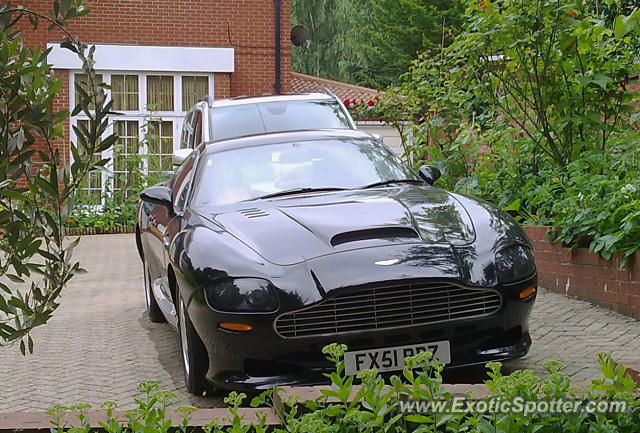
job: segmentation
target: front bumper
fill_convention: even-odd
[[[528,319],[535,300],[535,295],[521,301],[518,294],[525,288],[536,284],[536,277],[516,284],[497,288],[504,299],[500,310],[491,316],[451,321],[428,325],[382,330],[359,331],[340,335],[284,338],[276,333],[273,323],[280,312],[271,314],[232,314],[213,311],[198,295],[194,297],[188,308],[191,319],[209,354],[209,367],[207,378],[214,385],[224,389],[250,391],[265,389],[275,386],[320,384],[328,382],[323,373],[331,371],[334,367],[323,357],[322,348],[331,343],[345,343],[349,350],[363,350],[446,340],[450,341],[451,363],[445,368],[449,369],[521,357],[527,353],[531,344],[528,326]],[[222,330],[217,325],[222,322],[240,322],[252,325],[254,330],[246,333],[238,333]]]

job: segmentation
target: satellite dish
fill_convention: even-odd
[[[308,30],[303,26],[299,25],[291,28],[291,40],[294,46],[302,46],[308,48],[310,44],[310,36]]]

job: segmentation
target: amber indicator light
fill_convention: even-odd
[[[529,297],[535,293],[537,288],[532,286],[527,288],[522,291],[521,292],[519,296],[521,300]]]
[[[225,330],[237,332],[247,332],[252,330],[253,328],[251,325],[242,323],[228,322],[221,322],[220,324],[219,322],[219,327]]]

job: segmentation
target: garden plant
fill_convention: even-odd
[[[244,393],[231,392],[224,400],[228,406],[229,416],[222,419],[214,419],[202,428],[205,433],[240,433],[272,431],[276,433],[407,432],[549,433],[554,432],[636,432],[640,421],[640,396],[634,390],[636,384],[627,373],[625,367],[614,363],[609,355],[598,354],[602,377],[581,388],[571,386],[570,378],[561,372],[561,363],[554,361],[546,362],[547,377],[541,378],[528,370],[519,370],[507,375],[502,375],[500,362],[487,364],[489,379],[485,382],[490,394],[483,399],[519,400],[526,404],[542,400],[609,401],[624,402],[624,411],[571,411],[552,413],[534,413],[486,411],[415,411],[401,409],[410,401],[450,401],[454,396],[442,384],[442,371],[445,366],[427,351],[408,359],[401,376],[382,377],[376,370],[367,370],[359,374],[358,379],[344,373],[344,345],[332,344],[324,348],[323,352],[335,365],[335,371],[326,375],[331,381],[331,386],[320,390],[321,395],[314,400],[302,401],[293,396],[285,399],[282,405],[276,404],[277,388],[263,393],[251,399],[251,406],[274,410],[280,419],[280,426],[268,426],[266,413],[258,414],[258,421],[247,420],[238,411],[247,397]],[[175,393],[159,390],[157,383],[148,381],[139,385],[141,397],[136,399],[137,407],[124,413],[125,423],[118,422],[115,403],[107,402],[102,406],[106,411],[106,420],[99,425],[108,433],[167,432],[172,429],[183,432],[191,431],[189,416],[198,409],[192,406],[180,406],[176,410],[183,418],[175,429],[167,410]],[[80,403],[72,407],[56,406],[49,411],[54,425],[53,433],[88,433],[92,430],[86,415],[89,405]],[[62,417],[70,411],[78,412],[78,421],[72,429],[66,426]]]
[[[63,222],[67,218],[69,200],[80,187],[89,172],[104,167],[107,161],[93,156],[113,145],[117,136],[104,134],[108,125],[107,116],[111,110],[111,102],[106,100],[103,86],[97,79],[94,69],[93,51],[73,37],[67,30],[68,22],[89,12],[82,0],[53,1],[53,8],[47,15],[5,2],[0,5],[0,95],[0,219],[0,346],[19,341],[22,353],[33,350],[32,330],[48,321],[58,306],[61,291],[73,276],[82,271],[78,263],[72,259],[72,253],[79,240],[65,241]],[[89,85],[76,87],[79,98],[72,114],[83,112],[89,119],[87,126],[74,127],[78,142],[70,144],[72,162],[66,152],[61,152],[64,126],[70,116],[68,110],[54,110],[54,99],[62,87],[62,81],[47,62],[48,49],[30,47],[23,43],[22,34],[26,31],[35,31],[44,22],[53,35],[60,35],[62,46],[77,54],[88,77]]]
[[[621,252],[622,263],[640,248],[640,179],[638,172],[640,130],[633,76],[638,71],[637,54],[640,43],[640,14],[619,1],[588,2],[567,0],[468,1],[464,29],[450,45],[421,55],[413,64],[399,85],[389,88],[380,102],[373,107],[362,107],[358,114],[365,117],[377,117],[402,127],[406,148],[405,157],[413,164],[435,163],[442,171],[441,186],[491,201],[514,215],[521,223],[559,227],[549,232],[551,239],[573,247],[587,247],[606,258]]]

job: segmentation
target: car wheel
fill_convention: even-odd
[[[182,297],[178,294],[178,326],[180,338],[185,382],[188,392],[199,395],[211,394],[213,390],[205,378],[208,367],[208,356],[203,343],[194,328],[186,310]]]
[[[153,294],[152,289],[152,285],[150,273],[147,265],[146,260],[143,259],[143,267],[145,283],[145,297],[148,316],[151,322],[166,322],[166,319],[163,314]]]

